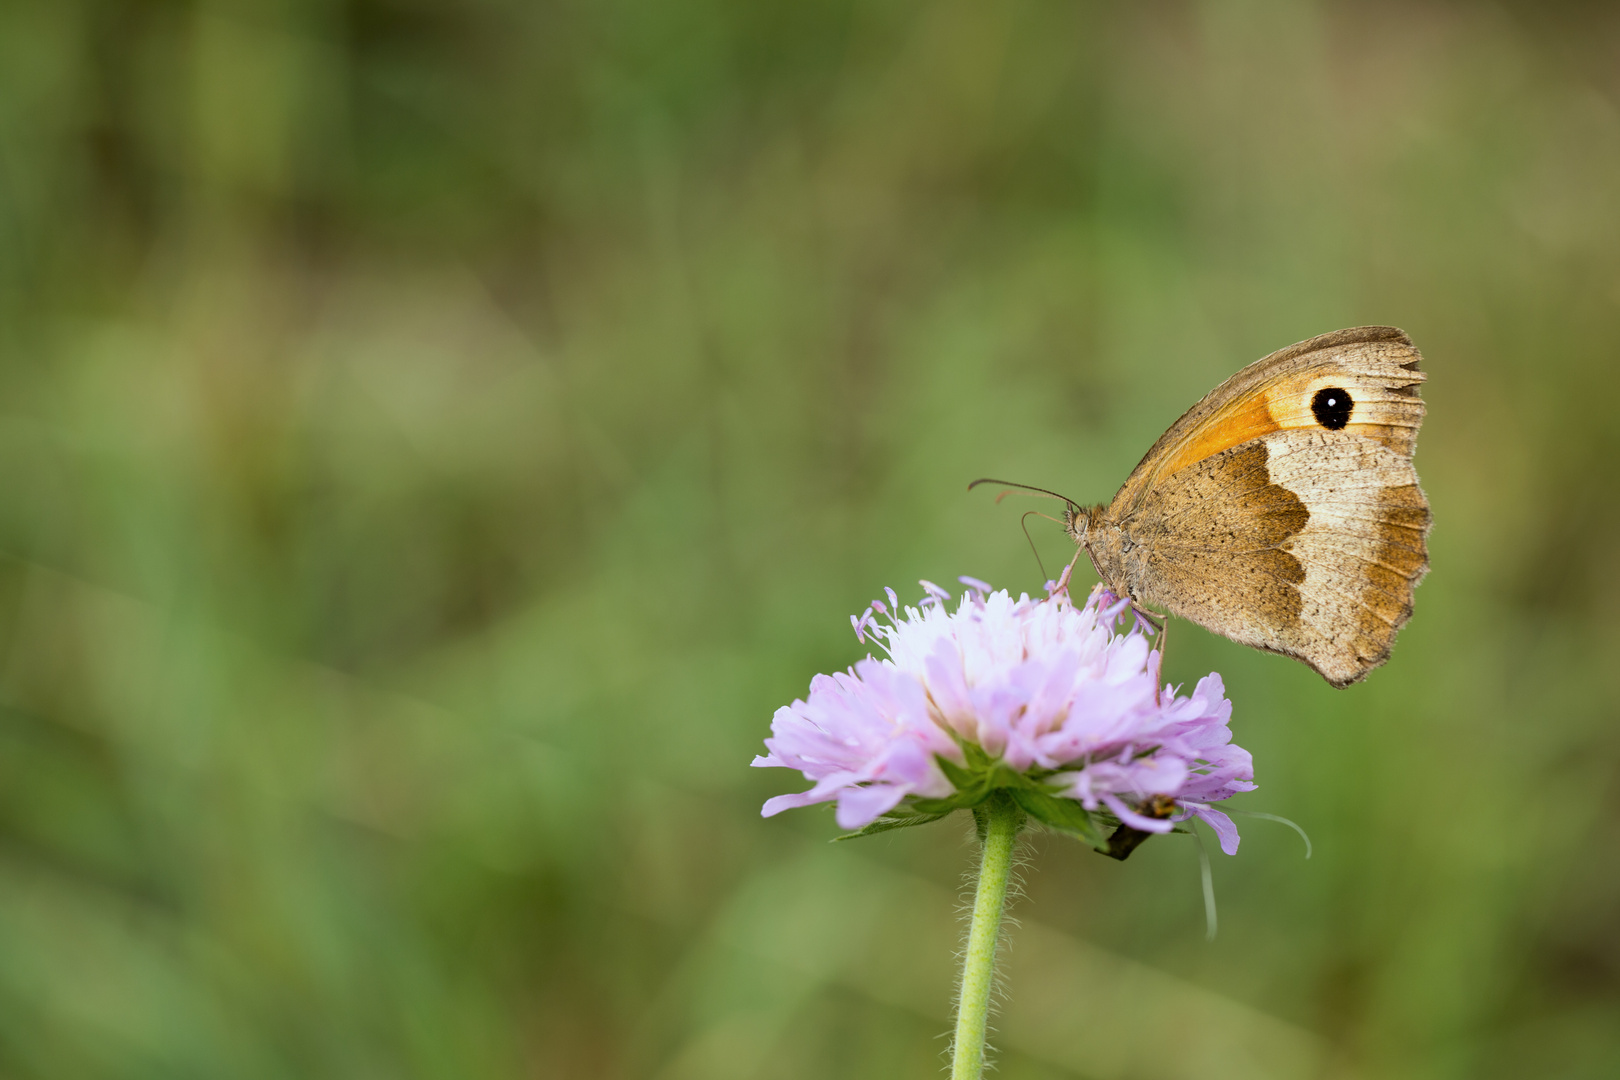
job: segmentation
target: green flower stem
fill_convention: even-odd
[[[983,848],[968,942],[963,965],[954,1042],[952,1080],[981,1080],[985,1061],[986,1031],[994,980],[996,954],[1017,835],[1025,817],[1023,811],[1006,791],[998,791],[977,810],[983,834]]]

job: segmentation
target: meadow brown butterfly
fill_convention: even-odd
[[[1432,516],[1411,460],[1422,417],[1420,354],[1399,328],[1372,326],[1337,331],[1290,346],[1245,367],[1195,404],[1152,446],[1109,504],[1068,510],[1064,524],[1110,590],[1137,605],[1157,606],[1235,641],[1302,660],[1338,688],[1354,683],[1388,658],[1395,636],[1412,614],[1414,588],[1428,569],[1426,541]]]

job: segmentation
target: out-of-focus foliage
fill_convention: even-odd
[[[963,489],[975,475],[1007,476],[1101,501],[1169,420],[1236,367],[1290,341],[1360,322],[1401,324],[1426,352],[1430,414],[1417,459],[1434,507],[1433,569],[1390,665],[1341,693],[1299,666],[1176,626],[1168,668],[1178,682],[1222,670],[1262,786],[1241,804],[1298,819],[1316,841],[1309,863],[1287,829],[1252,819],[1239,856],[1215,862],[1222,930],[1206,945],[1195,848],[1157,839],[1119,866],[1067,840],[1037,839],[1008,974],[1002,1077],[1599,1077],[1620,1073],[1620,711],[1611,664],[1620,647],[1620,21],[1611,5],[957,2],[382,0],[18,0],[0,7],[0,1065],[6,1077],[812,1078],[938,1075],[965,830],[946,825],[835,847],[828,813],[759,821],[758,804],[794,778],[745,768],[776,707],[861,654],[846,620],[884,585],[970,573],[1019,589],[1040,585],[1014,507]],[[1030,520],[1050,569],[1066,555],[1057,528]]]

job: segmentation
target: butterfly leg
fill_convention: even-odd
[[[1160,617],[1139,605],[1133,600],[1130,605],[1135,615],[1154,629],[1158,638],[1159,668],[1155,676],[1155,704],[1160,706],[1163,682],[1163,665],[1167,647],[1168,630],[1169,620],[1168,616]]]

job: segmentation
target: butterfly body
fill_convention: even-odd
[[[1067,532],[1088,554],[1106,586],[1140,606],[1159,607],[1242,643],[1302,659],[1337,687],[1350,684],[1387,659],[1396,633],[1411,616],[1413,590],[1428,568],[1426,541],[1431,515],[1410,458],[1425,408],[1418,394],[1420,355],[1403,332],[1390,327],[1361,327],[1313,338],[1249,365],[1193,406],[1149,451],[1110,503],[1066,514]]]

